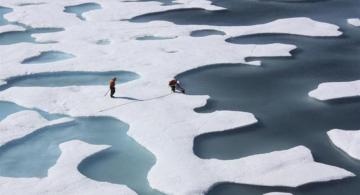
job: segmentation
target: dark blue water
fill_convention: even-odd
[[[308,97],[307,93],[316,88],[319,83],[331,81],[348,81],[360,79],[360,59],[359,55],[360,30],[349,25],[343,21],[339,24],[344,32],[343,36],[336,38],[311,38],[299,36],[272,34],[262,34],[231,38],[226,41],[235,44],[246,44],[287,43],[296,45],[300,48],[293,52],[294,56],[289,58],[259,58],[265,61],[262,67],[255,67],[238,64],[228,64],[216,65],[187,72],[178,76],[189,94],[209,94],[211,98],[205,107],[196,109],[197,112],[210,112],[216,110],[232,110],[247,111],[255,114],[260,123],[248,127],[236,129],[228,132],[211,133],[198,136],[194,142],[194,153],[202,158],[234,159],[255,154],[287,149],[299,145],[304,145],[311,149],[316,161],[344,168],[360,176],[360,164],[335,148],[330,142],[326,134],[327,131],[333,128],[350,129],[360,129],[360,98],[350,98],[342,100],[322,102]],[[217,185],[208,192],[208,194],[260,194],[273,191],[288,191],[298,195],[333,195],[342,194],[351,195],[360,193],[360,179],[356,177],[349,179],[327,183],[306,185],[297,189],[283,188],[259,187],[226,183]],[[251,58],[247,60],[255,60],[258,58]]]
[[[309,17],[316,20],[337,23],[349,18],[359,17],[360,13],[359,7],[360,2],[356,0],[304,0],[297,2],[282,2],[278,0],[212,0],[213,4],[226,8],[226,10],[210,11],[199,9],[185,9],[147,14],[133,18],[131,21],[136,22],[147,22],[155,20],[162,20],[171,21],[177,24],[196,24],[219,25],[227,25],[231,26],[236,25],[252,25],[270,22],[276,19],[295,17]]]
[[[360,115],[360,98],[350,98],[343,100],[320,102],[309,97],[307,93],[317,87],[320,82],[337,81],[347,81],[360,79],[360,59],[359,55],[360,30],[346,23],[346,18],[359,17],[360,13],[360,2],[356,0],[311,0],[295,1],[279,0],[267,1],[245,0],[241,1],[233,0],[213,1],[213,3],[229,9],[220,11],[208,11],[200,9],[191,9],[160,12],[136,17],[130,21],[137,22],[147,22],[155,20],[165,20],[180,24],[228,25],[232,26],[260,24],[283,18],[296,17],[309,17],[313,19],[339,25],[344,32],[343,36],[335,38],[310,38],[298,36],[271,34],[264,34],[241,37],[235,37],[225,41],[235,44],[253,44],[282,43],[296,44],[299,48],[293,52],[294,57],[282,58],[262,58],[264,64],[261,68],[238,64],[225,64],[202,68],[185,73],[178,76],[189,94],[209,94],[211,98],[205,107],[196,109],[197,112],[209,112],[217,110],[236,110],[254,112],[260,123],[248,127],[236,129],[228,132],[211,133],[198,136],[194,142],[194,153],[202,158],[234,159],[255,154],[290,148],[299,145],[304,145],[311,149],[317,161],[341,167],[360,175],[360,164],[335,148],[328,139],[326,132],[332,128],[359,129],[360,123],[358,119]],[[273,191],[287,191],[299,195],[329,195],[346,194],[351,195],[360,193],[360,179],[357,177],[344,180],[318,184],[313,184],[294,189],[290,188],[264,187],[226,183],[220,184],[209,190],[208,194],[241,194],[245,195],[260,194]],[[201,31],[200,36],[209,35]],[[256,60],[256,58],[248,58],[247,60]]]
[[[75,14],[79,19],[84,20],[86,19],[82,16],[83,13],[94,10],[101,9],[101,6],[99,4],[95,3],[83,3],[85,4],[81,4],[72,6],[66,6],[64,10],[64,12],[71,13]]]

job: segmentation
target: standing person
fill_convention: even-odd
[[[109,81],[110,93],[110,97],[113,98],[114,98],[115,91],[115,87],[116,83],[115,84],[116,80],[116,77],[115,77]]]
[[[169,85],[172,91],[172,92],[176,92],[176,90],[178,90],[182,92],[180,93],[185,93],[185,90],[180,86],[179,81],[176,80],[176,79],[172,79],[174,80],[169,81]]]

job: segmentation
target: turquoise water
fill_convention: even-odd
[[[0,5],[0,26],[3,25],[8,24],[8,21],[4,19],[4,15],[12,11],[12,9],[4,7],[1,7]]]
[[[0,6],[0,26],[2,25],[11,24],[20,26],[25,28],[27,30],[20,32],[10,32],[0,33],[0,45],[7,45],[19,43],[24,42],[34,43],[41,44],[45,44],[42,42],[38,42],[30,35],[42,33],[46,33],[59,32],[65,30],[61,28],[32,28],[23,24],[15,22],[10,22],[6,20],[5,20],[3,16],[7,13],[11,13],[12,9]],[[49,42],[44,42],[47,43]]]
[[[2,101],[0,101],[0,121],[7,117],[9,115],[20,111],[27,110],[31,110],[36,111],[43,117],[48,120],[53,120],[65,117],[65,115],[59,114],[50,114],[36,108],[26,108],[18,105],[12,102]]]
[[[46,33],[59,32],[65,30],[61,28],[27,28],[27,30],[20,32],[10,32],[0,33],[0,45],[8,45],[20,43],[25,42],[39,44],[44,44],[53,43],[51,42],[37,42],[31,35],[35,34]]]
[[[14,86],[27,87],[37,86],[42,87],[56,87],[88,85],[108,85],[108,81],[113,77],[117,77],[117,82],[118,84],[127,82],[138,78],[140,77],[136,73],[124,71],[110,71],[108,72],[63,72],[45,73],[41,73],[29,75],[15,77],[7,79],[7,84],[3,86],[0,86],[0,91]]]
[[[25,109],[13,103],[9,102],[0,101],[0,121],[9,115],[14,113],[17,112],[24,110]]]
[[[33,64],[46,63],[60,61],[70,59],[75,57],[74,55],[58,51],[48,51],[46,52],[40,52],[42,53],[38,56],[28,58],[24,60],[23,60],[22,64]]]
[[[128,125],[113,118],[107,117],[91,117],[89,118],[75,118],[75,122],[69,124],[43,128],[23,138],[8,143],[0,148],[0,175],[8,177],[45,177],[49,168],[55,164],[60,155],[60,151],[58,145],[67,141],[78,139],[93,144],[101,144],[110,145],[111,147],[84,160],[79,166],[79,171],[87,177],[97,180],[120,184],[124,184],[140,194],[157,195],[161,193],[151,188],[148,183],[147,178],[147,173],[156,161],[155,157],[148,151],[127,135]],[[69,72],[36,74],[35,75],[19,77],[8,80],[8,85],[2,88],[3,89],[14,86],[45,86],[49,87],[75,85],[108,85],[107,80],[117,75],[119,84],[138,78],[137,74],[131,72],[117,71],[100,73],[92,72],[83,72],[73,73]],[[0,120],[11,114],[24,110],[34,110],[40,113],[44,117],[50,120],[57,119],[65,115],[51,114],[47,113],[38,109],[30,109],[19,106],[13,103],[0,101]]]
[[[85,4],[81,4],[72,6],[66,6],[64,12],[71,13],[75,14],[79,19],[84,20],[86,19],[82,16],[83,13],[94,10],[101,9],[101,6],[99,4],[95,3],[83,3]]]
[[[55,164],[60,155],[59,144],[72,140],[77,139],[84,141],[91,144],[104,145],[110,145],[111,147],[92,156],[86,159],[79,165],[79,169],[82,174],[93,179],[126,185],[140,194],[148,194],[155,195],[160,193],[150,188],[147,179],[147,174],[149,170],[155,162],[155,157],[147,150],[126,134],[129,125],[115,119],[108,117],[91,117],[89,118],[77,118],[74,123],[45,128],[39,130],[23,138],[11,142],[1,147],[0,148],[0,175],[10,177],[43,177],[47,176],[47,170]]]

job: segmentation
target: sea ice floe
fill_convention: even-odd
[[[354,131],[356,130],[346,130],[335,129],[328,131],[327,134],[334,145],[339,148],[350,156],[358,160],[360,160],[360,130]]]
[[[225,8],[212,5],[210,1],[206,0],[188,1],[190,0],[176,0],[172,5],[163,6],[161,2],[147,1],[134,1],[132,2],[112,0],[97,0],[96,2],[103,8],[89,12],[87,12],[82,15],[86,20],[111,21],[119,21],[129,19],[136,16],[149,13],[172,10],[190,8],[200,8],[210,10],[220,10]],[[79,20],[76,16],[64,12],[65,7],[70,6],[74,6],[90,2],[87,0],[55,1],[45,4],[36,4],[25,6],[17,6],[24,0],[17,0],[11,1],[2,0],[0,2],[2,6],[11,7],[13,12],[6,14],[5,18],[10,21],[19,22],[34,27],[62,27],[76,25],[84,21]],[[37,2],[36,0],[32,2]],[[45,15],[48,17],[43,17]]]
[[[92,145],[76,140],[64,143],[60,145],[61,155],[57,162],[53,167],[49,169],[48,177],[42,178],[14,178],[0,177],[0,194],[4,194],[21,195],[25,194],[32,195],[46,194],[51,195],[75,195],[84,194],[88,195],[111,194],[136,195],[137,194],[125,186],[102,182],[94,181],[82,175],[77,169],[80,162],[85,158],[93,154],[102,151],[110,146],[98,145]]]
[[[166,68],[167,79],[181,72],[207,64],[224,63],[248,63],[243,59],[252,57],[291,56],[290,52],[297,46],[279,43],[275,44],[257,45],[253,44],[243,45],[232,44],[224,41],[229,37],[255,33],[286,33],[310,36],[337,36],[341,34],[337,26],[319,22],[305,18],[290,18],[278,20],[265,24],[250,26],[227,27],[200,25],[183,25],[179,26],[169,22],[154,21],[149,23],[109,22],[89,22],[66,26],[66,31],[42,34],[31,34],[39,42],[59,42],[52,44],[39,44],[35,48],[33,44],[21,43],[4,47],[0,47],[4,56],[2,67],[7,70],[0,73],[0,78],[39,72],[74,71],[88,70],[97,71],[107,71],[117,69],[135,71],[142,75],[153,75],[154,73],[148,70],[149,65],[159,69]],[[49,67],[37,66],[28,67],[21,64],[21,60],[38,55],[41,51],[56,50],[72,54],[76,57]],[[213,29],[225,32],[225,36],[190,37],[191,32],[200,29]],[[158,41],[139,42],[136,37],[148,35],[159,37],[178,37],[174,39],[169,39]],[[96,43],[100,37],[107,37],[113,44],[100,47]],[[301,26],[302,31],[294,30],[293,26]],[[178,51],[169,53],[163,51]],[[286,25],[288,28],[281,27]]]
[[[357,81],[343,82],[333,82],[321,83],[316,89],[309,92],[309,96],[315,98],[319,100],[327,100],[343,98],[350,97],[355,97],[360,95],[360,80],[355,80]]]
[[[349,18],[351,19],[347,19],[347,22],[352,25],[358,27],[360,26],[360,18]]]
[[[32,111],[26,110],[28,111],[21,111],[10,115],[1,121],[0,122],[0,147],[10,141],[21,138],[39,129],[46,127],[63,124],[69,123],[74,120],[70,118],[63,118],[55,120],[49,121],[41,116],[38,112]]]
[[[245,57],[291,56],[290,52],[297,46],[286,44],[244,45],[232,44],[225,41],[228,37],[265,33],[276,33],[312,36],[338,36],[342,34],[338,26],[313,20],[308,18],[287,18],[260,25],[231,27],[202,25],[177,25],[170,22],[158,21],[146,23],[132,23],[125,20],[141,15],[155,12],[189,8],[200,8],[210,10],[224,10],[207,0],[176,0],[173,4],[164,6],[159,2],[104,0],[95,1],[103,8],[82,14],[87,21],[81,21],[73,15],[63,12],[65,7],[89,2],[84,0],[55,0],[42,4],[19,7],[19,3],[36,3],[41,1],[7,0],[0,0],[2,5],[12,8],[12,12],[5,15],[6,19],[33,27],[61,27],[66,31],[32,35],[38,42],[55,42],[50,44],[19,43],[0,47],[2,53],[0,79],[5,80],[12,77],[40,73],[67,71],[107,71],[122,70],[134,72],[140,75],[140,79],[117,86],[117,98],[111,99],[104,96],[108,88],[100,86],[32,87],[12,87],[0,92],[0,99],[14,102],[25,107],[38,108],[51,113],[61,113],[72,116],[94,116],[99,115],[112,116],[129,124],[130,128],[128,134],[154,154],[158,160],[148,175],[151,186],[169,194],[202,194],[214,184],[225,181],[268,186],[287,186],[294,187],[313,182],[326,181],[354,176],[353,174],[343,169],[315,162],[309,150],[302,146],[287,150],[252,156],[234,160],[201,159],[193,154],[193,142],[195,137],[203,133],[226,130],[253,124],[257,122],[255,116],[250,113],[233,111],[219,111],[211,113],[195,113],[194,108],[205,105],[209,96],[187,96],[179,94],[171,94],[167,84],[169,80],[180,73],[209,64],[230,63],[245,63]],[[76,167],[82,159],[105,147],[92,146],[79,142],[72,142],[61,145],[63,153],[57,164],[49,172],[49,176],[42,179],[24,179],[0,178],[0,193],[9,192],[13,194],[57,194],[133,194],[123,186],[92,181],[79,174]],[[21,63],[24,59],[38,55],[43,51],[64,51],[77,57],[46,66],[34,64],[30,66]],[[191,32],[203,29],[212,29],[224,32],[224,36],[190,37]],[[147,35],[158,37],[175,37],[177,38],[158,41],[137,41],[136,37]],[[94,43],[103,38],[111,40],[111,44],[100,46]]]
[[[23,88],[19,87],[13,87],[0,93],[0,99],[11,99],[20,105],[40,108],[51,113],[67,113],[73,116],[100,115],[113,116],[131,125],[128,134],[153,153],[157,159],[156,163],[148,175],[149,181],[152,187],[169,194],[203,194],[212,186],[219,182],[231,182],[271,186],[283,186],[296,187],[308,183],[333,180],[353,176],[353,174],[343,169],[315,162],[309,150],[302,146],[282,151],[256,155],[234,160],[201,159],[193,154],[193,139],[200,134],[237,128],[253,124],[257,122],[256,118],[250,113],[230,111],[218,111],[211,113],[196,113],[192,109],[206,104],[207,96],[186,96],[179,94],[171,94],[164,91],[162,96],[158,96],[157,88],[143,94],[144,90],[135,81],[129,83],[118,86],[120,98],[112,99],[103,97],[104,88],[93,86],[48,88],[36,87]],[[24,97],[10,98],[20,92],[28,95]],[[49,96],[42,98],[37,95],[46,92]],[[122,97],[132,97],[140,100],[130,100]],[[138,90],[131,90],[134,86],[139,86]],[[317,174],[302,174],[312,172]]]

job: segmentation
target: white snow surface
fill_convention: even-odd
[[[342,150],[350,156],[358,160],[360,160],[360,130],[348,130],[334,129],[327,132],[328,135],[333,144]]]
[[[347,19],[347,22],[352,25],[356,27],[359,27],[360,25],[360,18],[349,18],[351,19]]]
[[[41,109],[51,113],[60,113],[72,116],[112,116],[129,124],[130,128],[128,134],[154,154],[158,160],[149,173],[148,178],[152,187],[169,194],[202,194],[215,184],[224,181],[271,186],[286,186],[295,187],[308,183],[353,177],[353,174],[343,169],[315,162],[309,150],[302,146],[282,151],[256,155],[233,160],[201,159],[193,154],[194,137],[206,133],[228,130],[257,123],[255,116],[250,113],[234,111],[218,111],[211,113],[195,113],[194,108],[204,106],[209,96],[189,96],[178,94],[169,94],[168,81],[179,73],[210,64],[233,63],[244,63],[260,65],[260,61],[246,62],[245,57],[276,56],[288,56],[297,46],[279,43],[259,45],[251,44],[242,45],[225,42],[226,38],[252,34],[277,33],[319,37],[324,36],[338,36],[342,34],[336,25],[320,22],[307,18],[288,18],[273,21],[269,23],[250,26],[177,25],[170,22],[156,21],[145,23],[132,23],[125,20],[144,14],[177,9],[198,8],[209,10],[218,10],[225,9],[212,4],[207,0],[176,0],[177,4],[164,6],[157,2],[106,0],[93,0],[103,8],[82,14],[87,21],[82,21],[74,15],[63,12],[64,7],[89,2],[84,0],[53,0],[40,5],[38,0],[0,0],[1,5],[12,8],[13,12],[6,14],[5,18],[11,21],[16,21],[35,28],[42,27],[58,27],[66,29],[62,32],[33,34],[37,41],[57,41],[50,44],[19,43],[0,47],[2,54],[0,61],[0,83],[4,83],[10,77],[49,72],[72,71],[101,71],[120,70],[137,72],[141,77],[137,80],[117,86],[118,96],[136,98],[144,101],[135,101],[121,98],[113,99],[103,97],[108,87],[94,86],[44,87],[12,87],[0,92],[0,100],[12,101],[22,106]],[[0,191],[14,190],[14,194],[44,194],[48,193],[79,194],[87,194],[109,189],[105,194],[114,194],[115,190],[120,194],[133,194],[126,187],[92,181],[81,176],[74,165],[98,149],[83,143],[71,142],[62,146],[63,153],[57,164],[49,172],[49,176],[42,179],[24,179],[0,178]],[[25,65],[20,63],[26,58],[38,55],[42,52],[54,50],[69,53],[77,57],[68,60],[51,63]],[[190,37],[191,31],[204,29],[222,30],[226,35],[222,36]],[[174,39],[143,41],[135,39],[142,36],[174,37]],[[99,45],[95,42],[109,39],[109,45]],[[71,172],[71,179],[64,177],[61,173]],[[81,154],[73,155],[71,148],[76,148]],[[36,3],[32,5],[18,6],[22,3]]]
[[[12,140],[21,138],[41,128],[68,123],[74,120],[70,118],[61,118],[53,121],[49,121],[44,118],[39,114],[34,111],[25,110],[27,111],[23,111],[17,112],[8,116],[4,119],[0,121],[0,146],[1,146]]]
[[[13,25],[9,24],[10,25],[6,25],[0,26],[0,35],[1,33],[12,32],[18,32],[25,31],[25,28],[17,25]]]
[[[60,157],[55,165],[48,170],[48,177],[42,178],[12,178],[0,177],[0,194],[23,195],[25,194],[30,195],[38,195],[42,194],[51,195],[75,195],[84,194],[89,195],[110,194],[134,195],[137,194],[125,186],[113,184],[105,182],[100,182],[94,181],[84,176],[80,173],[77,170],[78,165],[84,158],[101,151],[109,147],[104,145],[92,145],[76,140],[66,142],[60,145],[61,152],[62,152]]]
[[[272,192],[264,194],[265,195],[293,195],[291,193],[277,192]]]
[[[356,97],[360,95],[360,80],[355,80],[357,81],[343,82],[333,82],[321,83],[316,89],[309,92],[309,96],[315,98],[319,100],[327,100],[344,98],[351,97]]]

